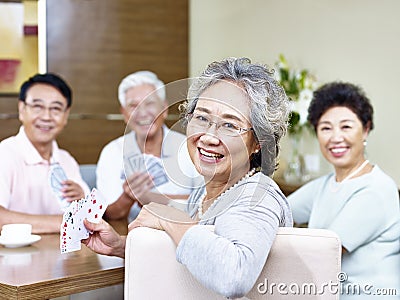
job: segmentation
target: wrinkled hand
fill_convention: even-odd
[[[125,237],[120,236],[106,221],[102,220],[98,223],[93,223],[85,219],[84,222],[85,227],[92,232],[87,239],[82,240],[81,242],[91,249],[97,253],[101,254],[118,256],[123,258],[125,253]]]
[[[169,224],[173,223],[177,225],[191,226],[198,223],[189,217],[190,216],[185,212],[176,208],[153,202],[143,206],[137,218],[127,226],[129,231],[137,227],[147,227],[161,230],[165,230],[169,222]]]
[[[66,180],[62,182],[62,190],[61,188],[63,198],[67,199],[66,200],[66,201],[71,202],[75,200],[79,200],[85,197],[85,194],[81,186],[77,183],[73,181],[69,180]]]
[[[130,175],[124,183],[123,186],[124,193],[128,195],[132,200],[140,202],[140,198],[152,188],[153,188],[153,182],[150,174],[146,172],[134,172],[134,173]]]

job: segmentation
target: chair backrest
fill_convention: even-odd
[[[83,165],[79,165],[81,175],[83,180],[86,182],[90,189],[96,187],[96,171],[97,165],[95,164],[81,164]]]
[[[341,244],[337,235],[329,230],[301,228],[280,228],[272,247],[266,263],[253,289],[248,293],[244,299],[339,299],[339,283],[337,277],[341,267]],[[165,232],[143,227],[132,230],[128,235],[126,244],[125,267],[125,299],[172,299],[176,300],[193,299],[227,299],[203,287],[184,266],[177,262],[175,252],[176,248],[173,242]]]

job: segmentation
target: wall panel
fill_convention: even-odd
[[[123,134],[125,126],[122,120],[108,120],[107,114],[119,114],[119,104],[117,98],[117,88],[121,79],[129,73],[143,69],[155,71],[163,81],[168,82],[188,77],[188,0],[105,0],[87,1],[65,0],[47,0],[47,42],[48,70],[59,74],[67,80],[73,89],[74,102],[71,110],[72,116],[65,131],[58,139],[60,146],[71,152],[79,163],[95,163],[102,147],[110,140]],[[176,113],[172,109],[171,116]]]

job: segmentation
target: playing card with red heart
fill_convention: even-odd
[[[97,223],[101,220],[107,206],[107,204],[104,197],[94,188],[86,197],[76,201],[73,201],[64,213],[60,231],[60,247],[61,253],[66,253],[79,250],[81,249],[81,240],[88,238],[90,233],[82,223],[85,218],[91,222]]]

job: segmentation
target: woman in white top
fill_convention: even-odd
[[[369,101],[360,88],[348,83],[334,82],[323,86],[315,92],[308,111],[308,119],[315,129],[323,156],[334,168],[334,172],[310,182],[289,196],[288,200],[291,206],[295,223],[308,223],[309,228],[323,228],[332,230],[338,234],[342,243],[342,270],[347,274],[339,278],[342,283],[341,299],[364,299],[366,295],[390,299],[399,299],[387,296],[396,291],[400,296],[400,216],[398,191],[395,182],[378,167],[367,160],[364,153],[368,134],[373,128],[373,109]]]

